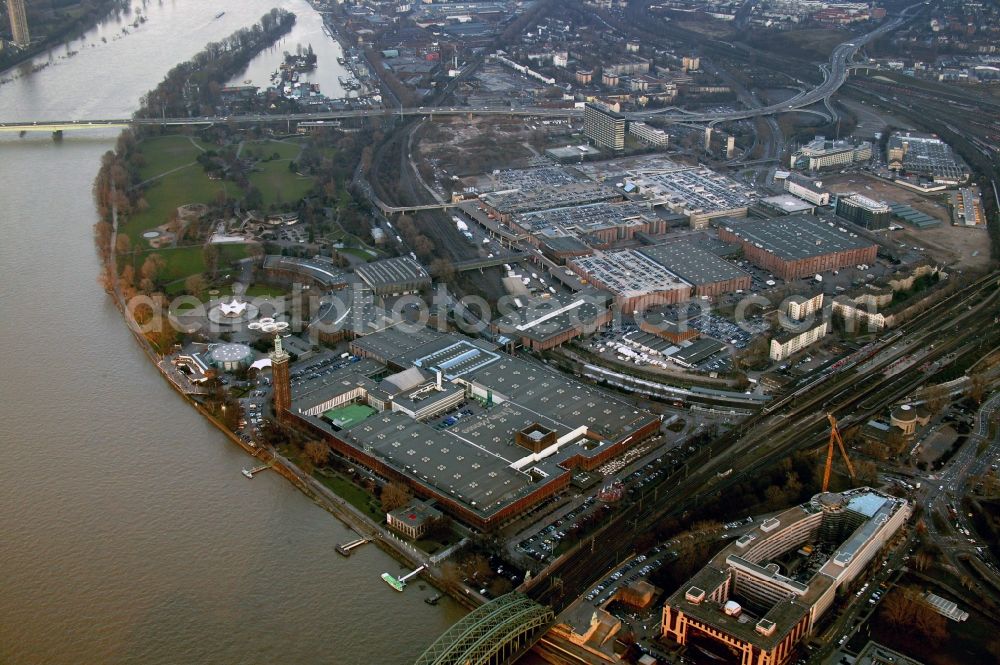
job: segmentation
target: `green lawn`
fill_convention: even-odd
[[[164,282],[179,282],[171,285],[167,288],[168,293],[178,293],[183,290],[182,280],[191,275],[201,273],[205,270],[202,245],[167,248],[152,250],[140,255],[137,260],[136,271],[140,268],[147,255],[153,253],[158,254],[163,257],[166,262],[166,267],[163,278]],[[219,271],[224,273],[234,261],[244,258],[248,255],[247,246],[239,244],[220,245]]]
[[[369,261],[377,258],[380,256],[377,252],[363,248],[345,247],[346,248],[336,249],[337,252],[355,256],[365,261]]]
[[[356,508],[370,517],[378,524],[385,519],[384,513],[374,508],[372,504],[372,498],[364,490],[338,475],[328,476],[314,471],[313,476],[339,496]]]
[[[121,228],[130,238],[134,245],[146,246],[141,237],[142,233],[167,222],[178,206],[190,203],[213,204],[218,193],[226,191],[226,182],[210,180],[199,165],[193,165],[182,169],[150,184],[143,193],[148,205],[147,210],[134,212]]]
[[[192,144],[192,140],[203,148],[207,148],[193,139],[183,136],[174,135],[150,138],[142,142],[140,150],[146,162],[140,170],[140,176],[143,181],[175,168],[195,161],[201,152]]]
[[[244,295],[248,297],[269,297],[274,298],[287,295],[289,290],[282,288],[269,286],[261,284],[254,284],[245,288]],[[232,295],[232,285],[228,285],[220,288],[220,295]]]
[[[295,202],[305,197],[312,187],[314,182],[312,178],[299,176],[289,170],[289,160],[285,159],[258,163],[249,177],[250,183],[260,190],[264,207],[276,204]]]
[[[299,144],[270,140],[246,142],[243,149],[245,151],[251,150],[254,153],[260,152],[264,159],[270,158],[274,153],[278,153],[279,159],[286,160],[294,160],[299,154],[302,146]]]

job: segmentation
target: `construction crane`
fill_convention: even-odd
[[[828,444],[826,461],[822,486],[822,491],[827,492],[829,488],[829,484],[834,453],[834,444],[835,440],[838,445],[852,479],[856,477],[855,471],[852,463],[848,456],[843,440],[839,432],[836,419],[832,414],[826,414],[831,425],[831,430]]]

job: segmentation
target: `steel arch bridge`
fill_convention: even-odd
[[[416,665],[499,665],[524,652],[555,619],[553,609],[537,603],[524,594],[513,591],[479,607],[451,627],[434,642],[416,661]]]

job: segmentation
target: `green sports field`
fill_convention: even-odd
[[[377,412],[373,409],[363,404],[351,404],[346,406],[340,407],[326,411],[323,415],[328,420],[334,425],[342,429],[348,429],[358,424]]]

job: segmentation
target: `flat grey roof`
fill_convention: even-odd
[[[785,194],[768,197],[761,199],[761,202],[787,214],[800,213],[813,210],[815,205],[790,194]]]
[[[264,260],[263,266],[265,270],[272,269],[299,273],[310,277],[326,286],[345,285],[350,282],[349,277],[329,260],[322,257],[316,257],[311,259],[273,255],[267,255]]]
[[[797,214],[771,220],[745,219],[733,219],[729,218],[718,220],[718,226],[732,232],[744,241],[772,253],[785,260],[795,260],[837,252],[874,246],[874,243],[831,222],[825,222],[810,215]]]
[[[535,298],[523,296],[516,298],[514,303],[521,302],[522,306],[499,319],[496,323],[499,332],[510,335],[523,336],[542,341],[570,331],[578,330],[591,323],[609,308],[608,297],[592,293],[583,293],[572,296],[558,293],[548,298]]]
[[[726,348],[724,344],[716,340],[707,338],[701,338],[690,345],[673,354],[672,358],[688,365],[693,365],[703,361],[718,353]]]
[[[626,249],[573,259],[569,263],[578,268],[604,288],[619,296],[630,297],[685,288],[690,286],[679,277],[651,258],[637,251]]]
[[[430,276],[423,266],[410,257],[402,256],[360,265],[355,268],[355,273],[369,286],[373,288],[379,288],[398,284],[403,285],[419,282],[430,283]]]
[[[673,243],[642,247],[638,251],[660,264],[685,281],[697,286],[743,278],[751,279],[749,274],[711,252],[696,245],[684,242]]]

